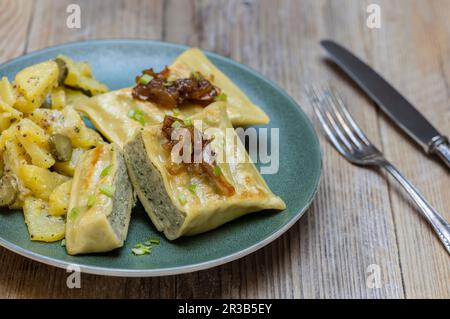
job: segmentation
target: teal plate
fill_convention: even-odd
[[[303,214],[310,204],[315,194],[321,174],[321,155],[318,140],[311,123],[293,99],[275,85],[253,70],[227,58],[207,52],[207,56],[226,74],[257,104],[261,106],[271,119],[269,128],[279,128],[280,153],[278,173],[264,176],[270,188],[286,202],[288,208],[281,212],[262,211],[245,216],[212,231],[192,237],[181,238],[174,241],[168,241],[154,227],[140,204],[134,208],[128,236],[125,246],[110,253],[75,256],[69,256],[59,242],[49,244],[30,241],[21,211],[4,210],[0,212],[0,244],[10,250],[37,261],[64,268],[71,264],[76,264],[86,273],[115,276],[159,276],[190,272],[217,266],[244,256],[264,246],[277,238],[292,226]],[[27,66],[53,58],[60,53],[65,54],[77,60],[85,60],[90,62],[97,78],[108,85],[111,90],[133,85],[134,77],[143,69],[150,67],[161,69],[187,48],[181,45],[141,40],[120,40],[103,40],[71,43],[44,49],[15,59],[0,66],[0,76],[14,77],[17,72]],[[161,244],[155,247],[150,255],[134,256],[130,251],[134,244],[145,241],[149,237],[161,238]]]

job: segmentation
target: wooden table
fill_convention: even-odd
[[[378,111],[370,101],[323,60],[324,54],[318,44],[319,39],[330,38],[341,42],[367,61],[397,87],[445,134],[450,135],[450,21],[448,17],[450,2],[445,0],[425,1],[294,1],[285,0],[201,1],[177,0],[168,1],[110,0],[66,0],[62,1],[0,0],[0,62],[45,47],[65,42],[91,39],[121,37],[154,39],[182,43],[214,51],[251,66],[284,88],[310,116],[312,111],[302,89],[305,84],[318,81],[330,81],[341,93],[358,121],[370,137],[413,182],[446,218],[450,220],[450,172],[436,161],[427,157]],[[111,278],[82,274],[82,289],[67,289],[65,271],[32,261],[0,248],[0,297],[15,298],[56,297],[195,298],[199,297],[250,298],[450,298],[450,259],[435,235],[394,181],[382,174],[350,165],[320,135],[324,159],[324,172],[316,199],[306,215],[283,236],[263,249],[237,261],[208,270],[185,275],[156,278]],[[78,3],[81,8],[81,29],[66,28],[66,8],[69,3]],[[366,26],[367,6],[373,2],[381,6],[381,29],[371,29]],[[381,288],[371,288],[366,282],[374,263],[381,270]]]

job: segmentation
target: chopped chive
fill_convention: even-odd
[[[139,79],[139,83],[145,85],[146,85],[151,81],[153,80],[153,77],[147,74],[143,74]]]
[[[160,243],[160,239],[156,239],[158,238],[154,239],[149,239],[149,242],[152,244],[159,245]]]
[[[101,193],[109,197],[113,197],[115,191],[115,187],[110,185],[101,185],[99,189]]]
[[[197,185],[195,184],[191,184],[188,186],[188,190],[193,193],[195,194]]]
[[[215,165],[213,172],[216,177],[220,176],[222,171],[221,172],[221,168],[217,165],[216,167]]]
[[[134,118],[136,111],[134,109],[130,109],[127,113],[128,117],[130,118]]]
[[[66,246],[66,242],[64,238],[62,241],[61,239],[61,247],[65,247]]]
[[[147,246],[143,246],[138,248],[133,248],[131,249],[134,255],[141,256],[141,255],[150,254],[151,252],[151,248]]]
[[[93,207],[96,201],[96,196],[94,195],[90,195],[88,198],[87,202],[87,206],[90,208]]]
[[[141,111],[137,110],[129,110],[127,114],[129,118],[133,119],[137,121],[142,125],[144,126],[145,124],[145,118]]]
[[[171,126],[174,128],[178,128],[182,126],[182,124],[178,121],[174,121],[176,122],[173,122]]]
[[[218,95],[215,99],[215,101],[227,101],[227,94],[226,96],[225,92],[222,91],[219,96]]]
[[[188,119],[184,120],[184,124],[187,128],[188,127],[192,126],[192,120],[191,119]]]
[[[113,164],[111,164],[107,166],[101,171],[100,177],[104,177],[107,176],[113,167]]]
[[[138,243],[134,245],[134,248],[140,248],[144,246],[140,243]]]
[[[145,125],[145,119],[142,113],[136,113],[135,117],[133,118],[137,121],[143,126]]]
[[[180,202],[181,205],[185,205],[187,202],[186,196],[182,193],[180,193],[178,198]]]
[[[72,219],[75,218],[76,218],[77,214],[78,216],[79,210],[79,209],[75,207],[74,208],[73,207],[69,213],[68,217]]]

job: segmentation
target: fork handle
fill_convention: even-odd
[[[389,162],[385,161],[381,165],[401,184],[411,197],[420,209],[420,211],[430,224],[437,234],[439,238],[444,245],[448,253],[450,254],[450,225],[430,204],[408,180]]]

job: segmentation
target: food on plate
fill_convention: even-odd
[[[30,235],[30,239],[35,241],[54,242],[63,239],[65,234],[65,219],[61,216],[53,216],[49,214],[48,202],[39,198],[27,197],[24,202],[23,208],[25,221]]]
[[[61,55],[54,59],[29,66],[17,73],[13,81],[5,77],[0,79],[0,207],[22,210],[31,241],[53,242],[64,239],[67,253],[71,255],[106,252],[123,246],[126,239],[136,192],[152,222],[169,239],[205,232],[246,214],[266,209],[283,210],[286,206],[282,199],[273,194],[252,162],[234,130],[233,125],[265,124],[270,120],[263,111],[249,100],[247,96],[198,49],[189,49],[182,54],[168,67],[159,72],[149,68],[136,78],[136,86],[109,92],[107,86],[95,79],[90,64]],[[160,239],[152,239],[134,246],[132,252],[136,255],[147,255]],[[88,127],[84,118],[86,114],[96,129]]]
[[[49,197],[49,214],[53,216],[63,216],[67,214],[70,196],[72,185],[72,181],[71,179],[56,187],[52,192]]]
[[[79,100],[72,105],[79,111],[85,113],[96,127],[109,141],[117,144],[122,147],[134,134],[135,130],[144,126],[160,123],[164,118],[165,113],[152,103],[147,102],[143,102],[133,99],[130,89],[123,89],[103,94],[93,97],[88,100]]]
[[[252,162],[236,134],[228,117],[225,102],[217,102],[208,106],[200,113],[185,120],[166,117],[165,121],[161,124],[140,129],[124,148],[131,181],[140,200],[156,228],[164,233],[167,238],[172,240],[184,235],[193,235],[213,229],[245,214],[265,209],[284,209],[285,205],[282,199],[272,193]],[[201,159],[200,163],[175,162],[172,158],[175,145],[184,144],[187,140],[189,145],[181,150],[182,155],[191,158],[197,154]],[[196,134],[202,150],[199,154],[193,141],[184,136],[176,140],[168,139],[168,135],[172,135],[174,128],[189,135]],[[217,156],[228,156],[226,162],[216,162]],[[213,131],[215,136],[208,136],[207,131]],[[197,127],[197,122],[203,127]],[[210,154],[215,154],[213,159]]]
[[[54,134],[49,137],[50,152],[57,161],[61,162],[65,162],[70,160],[72,156],[73,147],[70,138],[65,135],[61,134]]]
[[[50,242],[64,239],[65,221],[74,167],[82,154],[89,149],[106,143],[96,131],[87,127],[79,113],[66,103],[69,97],[73,100],[79,93],[87,98],[81,90],[96,93],[104,92],[107,86],[99,85],[92,77],[89,65],[85,63],[74,62],[61,56],[61,58],[69,61],[62,70],[59,61],[46,61],[27,67],[16,74],[14,81],[10,82],[5,76],[0,81],[0,206],[12,209],[22,208],[31,240]],[[90,83],[93,88],[84,85],[74,85],[75,91],[66,87],[66,77],[80,69],[84,83]],[[102,86],[101,90],[93,89]],[[86,82],[86,78],[92,79]]]
[[[76,167],[71,189],[66,226],[66,248],[68,253],[72,255],[86,253],[105,252],[122,246],[126,238],[132,209],[134,202],[133,194],[122,151],[116,144],[99,145],[99,146],[84,153]]]
[[[19,167],[18,172],[18,177],[26,188],[31,191],[33,195],[44,200],[48,200],[52,192],[61,184],[69,180],[70,177],[65,176],[41,167],[34,165],[24,164]]]
[[[269,118],[259,107],[252,103],[248,97],[198,49],[188,49],[183,53],[169,66],[165,68],[160,72],[156,72],[152,69],[144,70],[142,74],[136,77],[136,86],[132,88],[127,88],[98,95],[89,99],[72,99],[67,103],[79,111],[85,113],[103,135],[110,141],[122,146],[134,135],[135,130],[143,126],[149,126],[161,123],[165,115],[170,115],[185,118],[200,112],[208,105],[217,101],[226,101],[229,118],[234,126],[264,124],[269,123]]]
[[[68,176],[73,177],[76,165],[78,162],[81,156],[86,150],[87,149],[79,148],[73,148],[71,157],[69,161],[60,162],[56,162],[53,166],[53,169],[57,172],[64,175]]]
[[[211,104],[220,96],[221,90],[212,84],[209,80],[205,78],[199,73],[193,73],[187,78],[178,78],[172,73],[170,69],[166,67],[165,69],[158,73],[151,69],[143,70],[141,76],[137,77],[136,81],[136,85],[133,89],[132,93],[133,97],[140,100],[152,102],[162,107],[172,109],[181,106],[187,102],[195,103],[204,106]]]
[[[253,104],[250,100],[233,81],[229,78],[212,63],[200,49],[194,48],[190,48],[183,53],[168,67],[175,78],[187,78],[194,74],[207,79],[216,87],[220,89],[222,93],[218,98],[220,100],[226,100],[227,104],[227,110],[229,118],[234,126],[241,126],[261,124],[265,124],[269,123],[269,117],[257,105]],[[196,110],[201,111],[201,106],[195,105]]]
[[[20,112],[28,113],[41,106],[52,89],[58,85],[58,77],[59,73],[57,64],[53,61],[48,61],[30,66],[22,70],[16,75],[15,82],[15,86],[17,93],[17,97],[14,105]]]
[[[108,92],[108,87],[96,80],[93,76],[91,66],[86,62],[81,61],[77,62],[64,55],[59,55],[55,60],[60,72],[59,73],[58,82],[68,87],[83,91],[83,92],[90,96],[93,96],[102,93]]]

